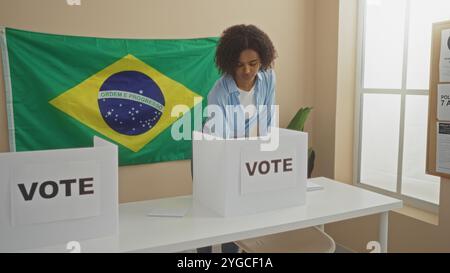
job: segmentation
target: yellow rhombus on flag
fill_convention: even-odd
[[[190,109],[202,100],[197,100],[194,104],[194,97],[202,97],[183,85],[169,78],[150,66],[130,54],[125,56],[121,59],[93,75],[76,86],[63,93],[49,102],[52,105],[85,125],[102,134],[133,151],[137,152],[167,128],[173,124],[179,117],[171,117],[172,108],[177,105],[186,105]],[[158,86],[163,94],[165,102],[164,106],[159,105],[162,114],[156,124],[149,130],[144,133],[135,135],[129,135],[120,133],[110,127],[105,121],[100,110],[98,101],[100,89],[102,85],[110,76],[123,71],[136,71],[144,74],[153,80]],[[117,90],[117,94],[125,94],[129,92]]]

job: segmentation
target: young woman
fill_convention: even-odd
[[[266,134],[268,129],[273,125],[271,107],[275,102],[275,75],[272,69],[273,62],[276,57],[276,51],[268,35],[254,25],[235,25],[225,30],[220,38],[216,53],[216,64],[222,76],[217,81],[208,96],[208,105],[216,105],[223,116],[223,128],[212,128],[205,124],[204,131],[227,138],[234,137],[251,137]],[[238,248],[234,243],[227,243],[222,245],[222,252],[237,252]],[[198,253],[211,252],[211,246],[197,249]],[[239,130],[239,123],[243,125]],[[235,116],[239,117],[236,122]]]
[[[217,81],[208,96],[208,104],[217,106],[222,112],[224,119],[222,128],[216,128],[215,133],[227,138],[234,137],[249,137],[266,134],[268,129],[273,124],[271,106],[275,104],[275,74],[272,68],[276,53],[275,49],[268,35],[254,25],[235,25],[225,30],[220,38],[216,53],[216,64],[222,76]],[[205,127],[209,129],[208,122]]]

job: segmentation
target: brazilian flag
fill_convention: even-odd
[[[118,145],[120,165],[127,165],[186,159],[191,158],[191,141],[187,139],[173,139],[170,127],[181,123],[181,118],[190,118],[193,124],[194,114],[207,105],[206,96],[220,75],[213,64],[218,38],[184,39],[116,39],[45,34],[7,28],[2,30],[1,40],[10,137],[11,151],[25,151],[67,148],[91,147],[93,136],[98,135]],[[183,105],[181,115],[173,115],[172,111],[176,105]],[[181,130],[194,130],[193,126]]]

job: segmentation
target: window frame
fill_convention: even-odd
[[[357,45],[356,76],[355,120],[354,140],[358,140],[354,142],[353,183],[356,186],[396,198],[404,201],[404,203],[413,207],[437,214],[439,209],[439,204],[435,204],[431,202],[402,194],[403,151],[404,145],[405,118],[406,98],[407,95],[429,95],[429,89],[418,90],[414,89],[407,89],[408,52],[410,12],[411,0],[406,0],[403,52],[402,82],[401,89],[382,89],[364,88],[364,79],[365,33],[366,20],[367,16],[366,11],[366,4],[368,0],[359,0],[358,5]],[[400,114],[399,145],[397,167],[397,177],[396,192],[392,192],[387,190],[366,184],[360,183],[361,167],[361,159],[363,108],[363,100],[364,94],[396,94],[401,96]]]

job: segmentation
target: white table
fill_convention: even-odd
[[[121,204],[119,210],[120,232],[118,236],[81,241],[81,252],[176,252],[233,241],[319,225],[374,214],[380,214],[381,218],[379,225],[379,240],[382,252],[387,252],[388,228],[388,211],[402,207],[402,201],[353,186],[342,183],[325,178],[315,178],[310,180],[324,187],[322,190],[308,192],[306,205],[244,216],[223,218],[199,206],[192,206],[192,196],[185,196]],[[150,217],[146,216],[151,207],[179,208],[191,207],[186,216],[182,217]],[[42,252],[50,251],[55,252],[67,251],[63,245],[31,250]]]

